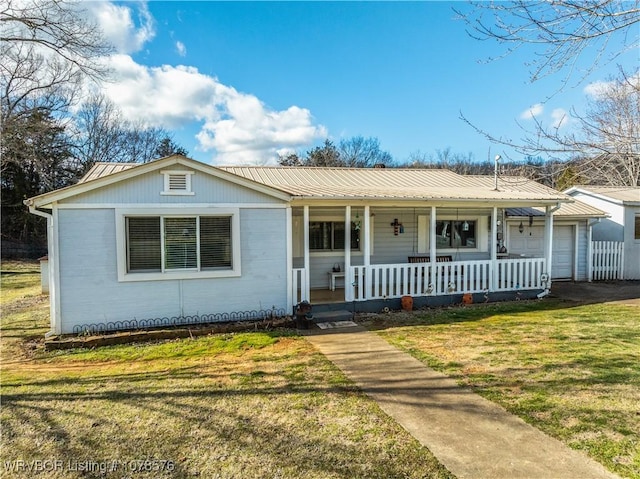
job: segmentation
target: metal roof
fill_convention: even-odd
[[[323,199],[410,199],[421,200],[429,199],[478,200],[514,200],[567,201],[571,199],[567,196],[528,179],[511,177],[499,180],[499,189],[494,191],[493,176],[472,176],[460,175],[448,170],[436,169],[368,168],[278,167],[254,167],[228,166],[220,169],[286,192],[299,197]]]
[[[608,217],[608,213],[576,199],[574,203],[562,203],[559,209],[554,212],[554,216],[559,217],[583,218]],[[540,207],[526,207],[524,208],[507,208],[506,211],[507,216],[518,217],[523,217],[532,216],[536,217],[545,215],[545,210]]]
[[[96,179],[129,169],[140,165],[140,163],[126,163],[104,162],[96,162],[90,169],[77,183],[82,183]]]
[[[498,190],[494,190],[494,176],[460,175],[448,170],[440,169],[366,168],[314,167],[298,167],[222,166],[217,169],[287,193],[295,197],[319,199],[368,199],[429,200],[497,200],[560,202],[573,201],[570,197],[536,182],[522,177],[499,177]],[[140,165],[135,163],[96,163],[80,181],[82,183],[104,177]]]
[[[572,188],[569,190],[580,190],[587,193],[589,192],[604,196],[626,203],[640,203],[640,187],[621,187],[609,186],[587,185],[579,185]]]

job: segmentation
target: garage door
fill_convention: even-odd
[[[573,226],[554,225],[552,279],[571,279],[573,276],[573,265],[575,249]],[[509,231],[510,237],[509,252],[518,255],[522,254],[528,257],[542,257],[544,253],[544,226],[526,226],[523,233],[519,233],[517,225],[511,225]]]

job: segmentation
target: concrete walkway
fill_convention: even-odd
[[[440,462],[458,478],[519,478],[534,479],[571,478],[581,479],[618,477],[582,453],[575,451],[507,412],[499,406],[460,386],[453,380],[431,369],[407,354],[398,350],[376,335],[359,327],[340,330],[307,332],[307,339],[365,392],[375,400],[386,413],[392,417],[435,455]]]

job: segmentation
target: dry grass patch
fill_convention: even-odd
[[[345,376],[301,338],[287,331],[219,335],[143,344],[111,346],[96,349],[47,352],[40,348],[21,355],[34,332],[44,333],[48,319],[40,313],[41,302],[35,284],[22,289],[38,297],[34,304],[14,296],[8,301],[13,313],[2,320],[3,363],[1,380],[2,408],[0,412],[2,463],[1,477],[104,478],[202,477],[207,478],[446,478],[451,476],[432,455],[349,382]],[[29,471],[28,467],[49,468],[45,472]]]
[[[506,303],[393,316],[368,318],[369,326],[377,329],[381,336],[429,365],[454,377],[462,384],[499,403],[512,412],[576,449],[581,449],[613,471],[625,477],[640,478],[640,310],[635,306],[600,304],[577,306],[553,300],[539,302]]]

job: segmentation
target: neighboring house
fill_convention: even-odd
[[[467,292],[476,295],[476,300],[531,297],[548,291],[553,275],[585,279],[584,239],[588,218],[605,216],[601,210],[576,203],[564,194],[522,178],[501,178],[496,191],[491,177],[462,176],[446,170],[267,167],[213,167],[178,155],[143,164],[96,164],[78,184],[25,200],[31,212],[48,219],[51,334],[74,333],[95,329],[125,329],[148,326],[243,319],[291,312],[295,304],[305,299],[314,303],[349,302],[349,309],[379,308],[405,295],[413,296],[419,304],[441,304]],[[570,267],[554,268],[553,262],[562,260],[552,250],[567,233]]]
[[[604,211],[610,216],[594,224],[592,228],[592,237],[594,241],[611,241],[624,243],[624,268],[623,275],[624,279],[640,280],[640,187],[589,186],[575,186],[565,191],[567,195]]]

